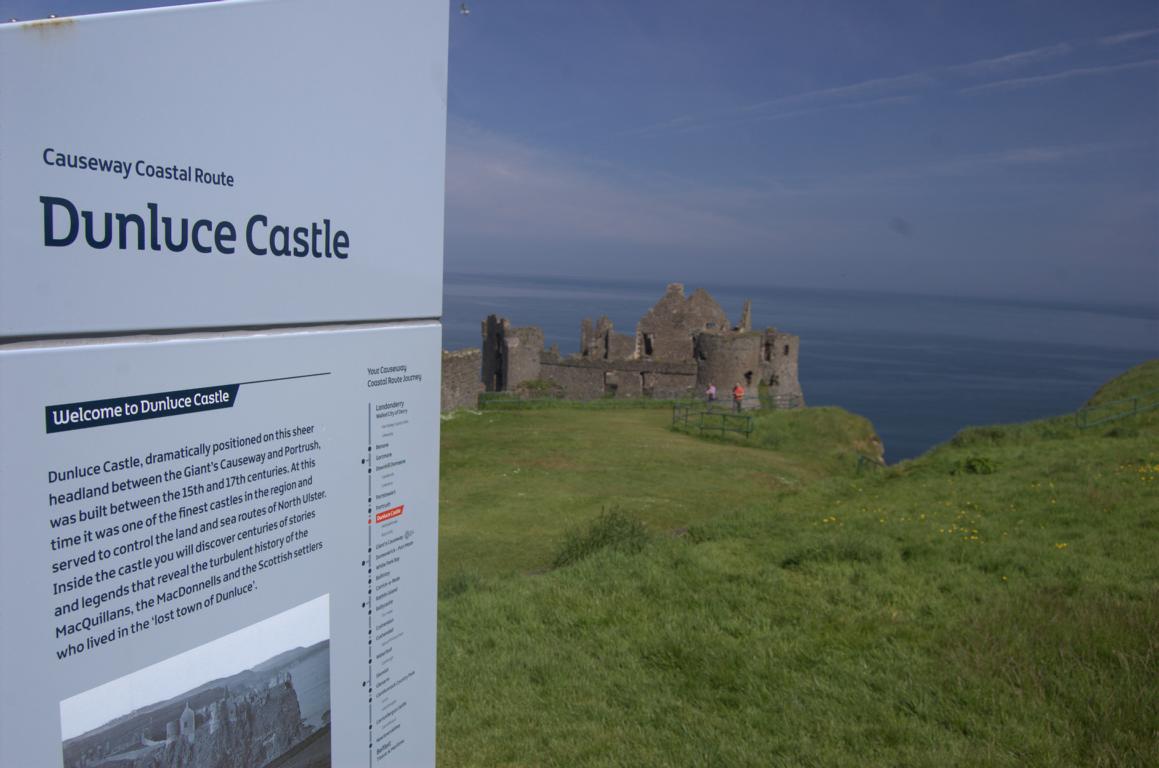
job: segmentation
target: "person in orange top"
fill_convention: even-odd
[[[744,397],[745,391],[739,382],[736,382],[732,390],[732,394],[734,402],[734,407],[736,412],[740,412],[742,407],[742,402]]]

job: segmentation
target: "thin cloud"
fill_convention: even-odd
[[[624,131],[621,135],[648,136],[671,132],[689,132],[711,126],[743,125],[752,122],[767,122],[798,118],[831,111],[910,103],[917,97],[917,93],[939,83],[939,74],[979,75],[1029,65],[1070,54],[1074,47],[1064,42],[1048,46],[1021,51],[947,67],[917,71],[895,76],[871,79],[779,97],[741,106],[733,114],[699,118],[683,115],[662,122]]]
[[[757,111],[779,106],[787,106],[811,101],[862,97],[923,88],[933,83],[934,79],[929,73],[923,71],[892,77],[871,79],[847,85],[815,90],[760,102],[742,107],[742,111]]]
[[[668,130],[688,127],[694,125],[698,122],[695,118],[689,115],[681,115],[671,119],[648,125],[623,131],[619,135],[630,136],[644,136],[664,132]]]
[[[959,90],[959,93],[978,93],[990,91],[1002,91],[1013,90],[1081,77],[1096,76],[1153,67],[1159,64],[1159,59],[1150,59],[1122,64],[1091,67],[1077,68],[1049,74],[1027,77],[1001,80],[968,87]]]
[[[833,111],[863,109],[873,107],[911,103],[914,96],[900,95],[861,101],[837,103],[787,111],[753,115],[749,119],[736,122],[770,122],[807,116],[815,114]]]
[[[1097,42],[1102,45],[1118,45],[1154,36],[1159,34],[1159,28],[1152,28],[1129,31],[1100,38]]]
[[[993,168],[1015,168],[1019,167],[1055,165],[1072,161],[1106,149],[1105,145],[1097,144],[1051,145],[1020,147],[992,152],[968,154],[943,163],[935,163],[929,167],[930,172],[940,174],[961,174]]]
[[[875,170],[829,177],[807,186],[812,193],[827,196],[843,194],[880,196],[885,190],[899,186],[926,189],[933,179],[953,179],[989,177],[1011,173],[1022,174],[1029,170],[1051,168],[1082,161],[1097,153],[1112,149],[1111,145],[1099,143],[1089,144],[1024,146],[986,152],[969,153],[943,159],[899,165],[892,164]]]
[[[959,64],[925,69],[894,76],[868,79],[844,85],[817,89],[743,105],[727,112],[700,116],[684,114],[664,121],[622,131],[620,135],[642,137],[673,133],[689,133],[712,127],[740,126],[756,122],[769,122],[799,118],[834,111],[909,103],[919,98],[922,92],[936,85],[951,85],[955,81],[978,79],[1023,67],[1028,67],[1071,55],[1075,50],[1093,43],[1118,44],[1159,34],[1158,28],[1131,31],[1108,37],[1077,43],[1062,42]],[[1153,66],[1157,60],[1078,68],[1047,74],[1005,79],[963,87],[957,91],[963,94],[1017,89],[1075,77],[1099,75]]]
[[[621,132],[621,136],[652,136],[664,133],[690,133],[711,128],[721,128],[736,127],[756,123],[764,123],[795,119],[829,112],[867,109],[876,107],[911,103],[915,97],[908,95],[900,95],[860,101],[807,105],[800,108],[774,112],[752,112],[701,120],[686,117]]]
[[[949,70],[966,74],[982,74],[1032,64],[1066,55],[1070,53],[1074,48],[1066,42],[1053,45],[1012,53],[997,57],[984,59],[950,67]]]
[[[847,85],[820,89],[764,101],[742,107],[746,111],[755,111],[804,102],[838,100],[921,90],[936,83],[940,72],[974,75],[987,73],[1029,65],[1067,55],[1074,50],[1069,43],[1061,42],[1056,44],[950,66],[942,68],[928,69],[891,77],[870,79]]]

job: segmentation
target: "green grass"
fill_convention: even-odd
[[[754,439],[700,439],[672,432],[661,412],[554,411],[460,416],[444,424],[438,757],[442,766],[1145,766],[1159,763],[1159,411],[1083,431],[1070,418],[967,430],[918,460],[856,476],[849,457],[873,445],[862,421],[831,408],[761,415]],[[1159,362],[1151,362],[1099,391],[1098,399],[1109,400],[1159,387]],[[561,568],[550,566],[576,542],[625,540],[640,546],[593,546]],[[627,519],[610,527],[591,524],[613,506]],[[633,517],[651,533],[634,539]]]
[[[810,454],[751,450],[750,446],[708,443],[670,429],[671,411],[660,408],[598,411],[563,406],[546,409],[475,413],[462,411],[443,423],[441,473],[440,572],[444,580],[468,573],[490,576],[524,573],[548,567],[560,538],[569,530],[588,522],[602,510],[617,506],[633,513],[656,532],[669,531],[702,522],[750,503],[754,493],[766,499],[785,489],[798,488],[832,471]],[[845,423],[848,444],[872,434],[868,421],[833,409],[818,409],[801,413],[828,427],[817,431],[816,445],[809,448],[819,454],[840,454],[842,447],[833,432],[835,423]],[[849,453],[844,470],[851,475],[856,461]]]
[[[833,406],[791,410],[757,410],[744,412],[753,419],[753,433],[747,436],[736,432],[704,431],[702,437],[733,445],[761,448],[786,456],[792,456],[796,461],[837,476],[847,475],[851,468],[856,471],[859,456],[878,462],[882,461],[883,446],[868,420]],[[686,430],[691,434],[697,434],[696,429]]]

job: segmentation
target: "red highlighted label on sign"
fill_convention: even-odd
[[[404,505],[400,505],[381,512],[378,512],[375,516],[375,522],[378,523],[401,516],[403,513]]]

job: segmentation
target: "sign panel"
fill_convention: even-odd
[[[448,5],[425,0],[373,1],[254,0],[0,25],[0,336],[13,336],[440,317],[441,309]]]
[[[430,766],[434,764],[439,361],[440,326],[435,322],[383,327],[25,346],[0,348],[0,473],[0,600],[4,630],[0,648],[0,766],[96,766]]]

